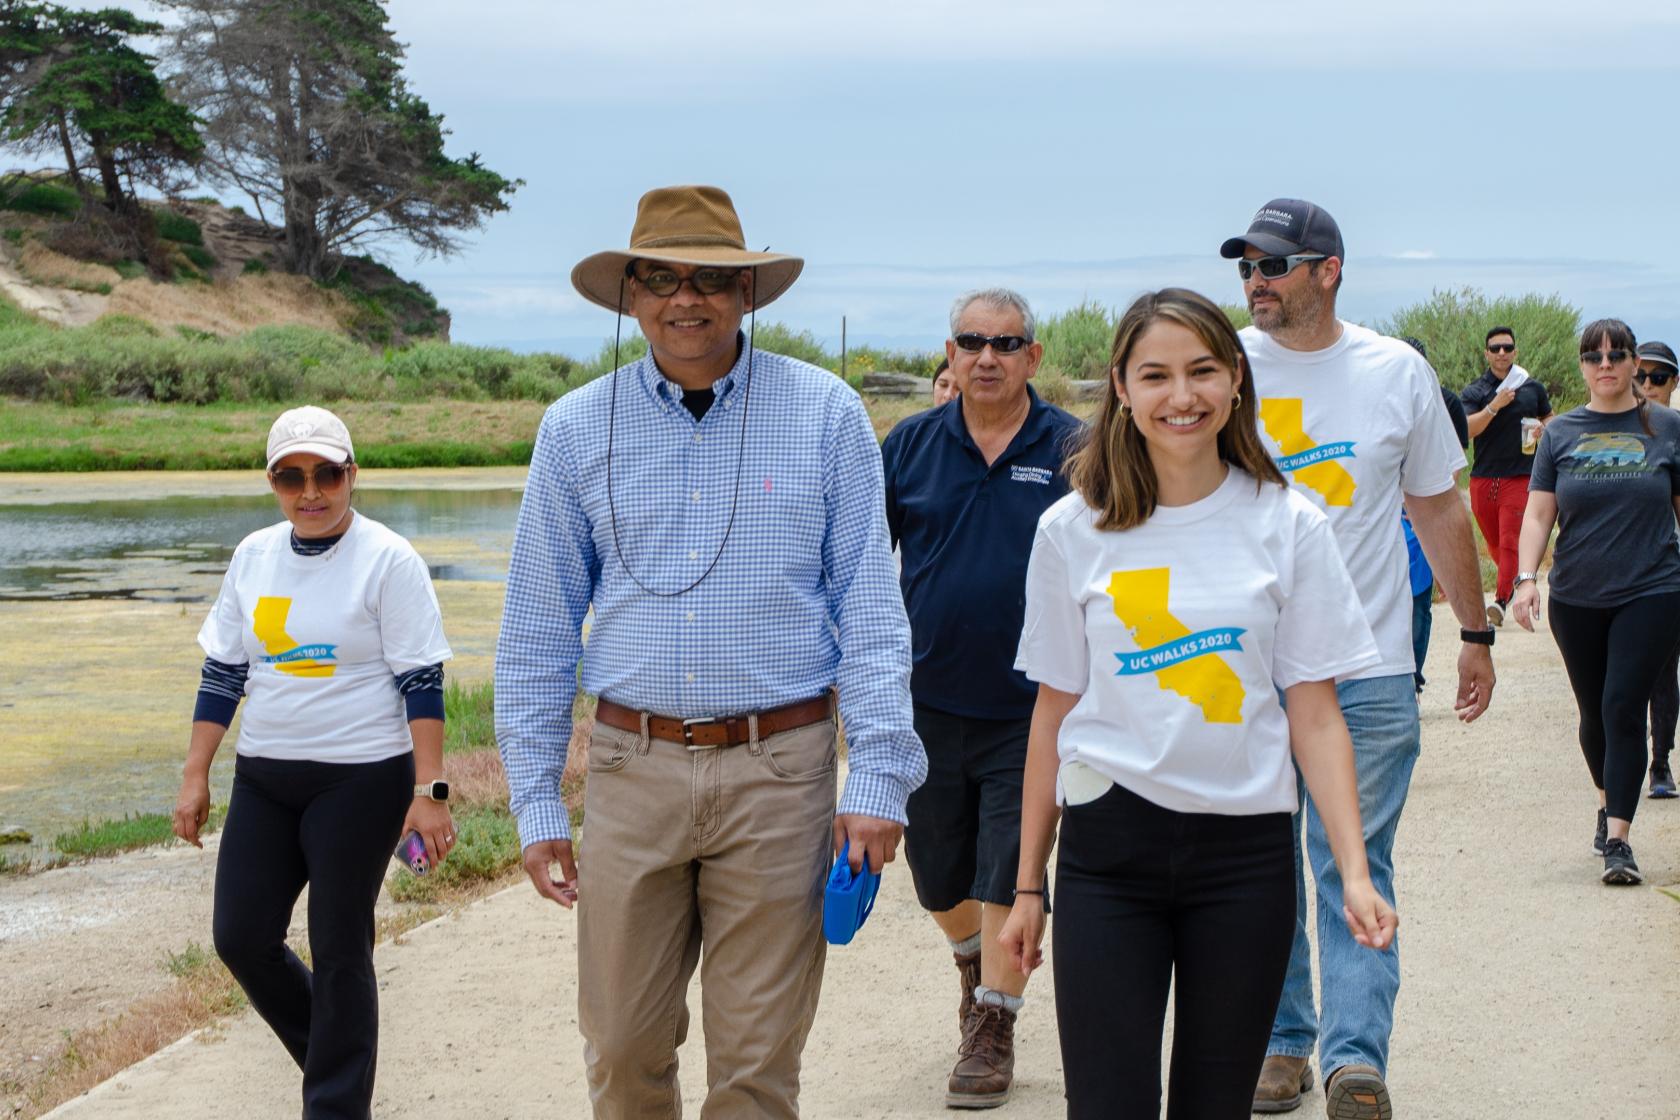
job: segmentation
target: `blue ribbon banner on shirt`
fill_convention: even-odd
[[[1354,451],[1355,443],[1346,441],[1325,444],[1300,452],[1279,457],[1274,461],[1281,471],[1292,472],[1332,459],[1356,457]]]
[[[1138,675],[1156,672],[1203,655],[1224,652],[1243,652],[1238,640],[1245,630],[1241,628],[1226,627],[1204,630],[1149,649],[1114,654],[1121,664],[1116,676]]]
[[[286,663],[305,660],[336,660],[336,644],[316,644],[314,645],[300,646],[276,655],[265,655],[260,658],[265,663]]]

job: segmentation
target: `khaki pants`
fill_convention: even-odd
[[[596,724],[590,748],[585,817],[579,848],[579,1017],[596,1120],[648,1120],[681,1115],[676,1052],[688,1032],[686,989],[700,956],[708,1089],[701,1118],[796,1117],[800,1057],[816,1010],[825,956],[821,927],[821,881],[828,867],[835,802],[836,734],[831,720],[737,746],[699,750]]]

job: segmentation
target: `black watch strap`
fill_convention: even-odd
[[[1481,630],[1461,629],[1461,640],[1468,643],[1493,646],[1495,642],[1495,631],[1491,628]]]

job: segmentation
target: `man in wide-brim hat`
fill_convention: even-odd
[[[586,299],[638,320],[650,353],[553,404],[539,430],[515,537],[496,663],[496,724],[529,875],[539,893],[579,912],[579,1017],[596,1117],[675,1115],[679,1109],[676,1050],[687,1034],[686,985],[700,960],[709,1088],[701,1116],[796,1116],[799,1058],[815,1012],[824,962],[820,884],[835,851],[878,870],[895,856],[909,792],[922,782],[927,762],[911,721],[909,632],[888,542],[879,451],[859,397],[829,371],[755,348],[740,328],[745,313],[780,296],[800,274],[799,258],[747,250],[730,197],[715,187],[671,187],[643,196],[628,248],[595,254],[577,265],[572,283]],[[587,858],[576,861],[560,788],[578,682],[600,698],[588,752]],[[847,732],[849,776],[837,813],[835,694]],[[579,633],[590,606],[595,608],[586,658]]]

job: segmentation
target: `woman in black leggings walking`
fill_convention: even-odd
[[[349,433],[339,418],[322,408],[290,409],[275,422],[268,439],[268,480],[286,520],[248,536],[238,547],[198,641],[206,654],[174,826],[175,834],[196,845],[209,810],[208,768],[242,697],[247,695],[227,823],[220,840],[213,908],[215,949],[302,1071],[304,1120],[366,1120],[370,1113],[378,1035],[377,989],[372,962],[375,901],[397,840],[410,829],[420,834],[431,864],[443,859],[455,841],[442,772],[443,717],[442,662],[450,656],[427,568],[405,539],[350,508],[356,470]],[[307,884],[312,971],[284,943],[292,909]]]
[[[1643,881],[1628,839],[1646,768],[1646,705],[1680,630],[1680,560],[1675,521],[1680,512],[1680,413],[1651,406],[1634,391],[1635,337],[1626,323],[1608,318],[1588,325],[1580,340],[1580,361],[1589,402],[1548,424],[1537,451],[1519,546],[1519,569],[1512,607],[1517,623],[1530,631],[1540,612],[1536,574],[1554,523],[1559,527],[1549,584],[1552,627],[1579,707],[1579,741],[1600,800],[1593,849],[1604,856],[1603,883],[1629,885]]]

